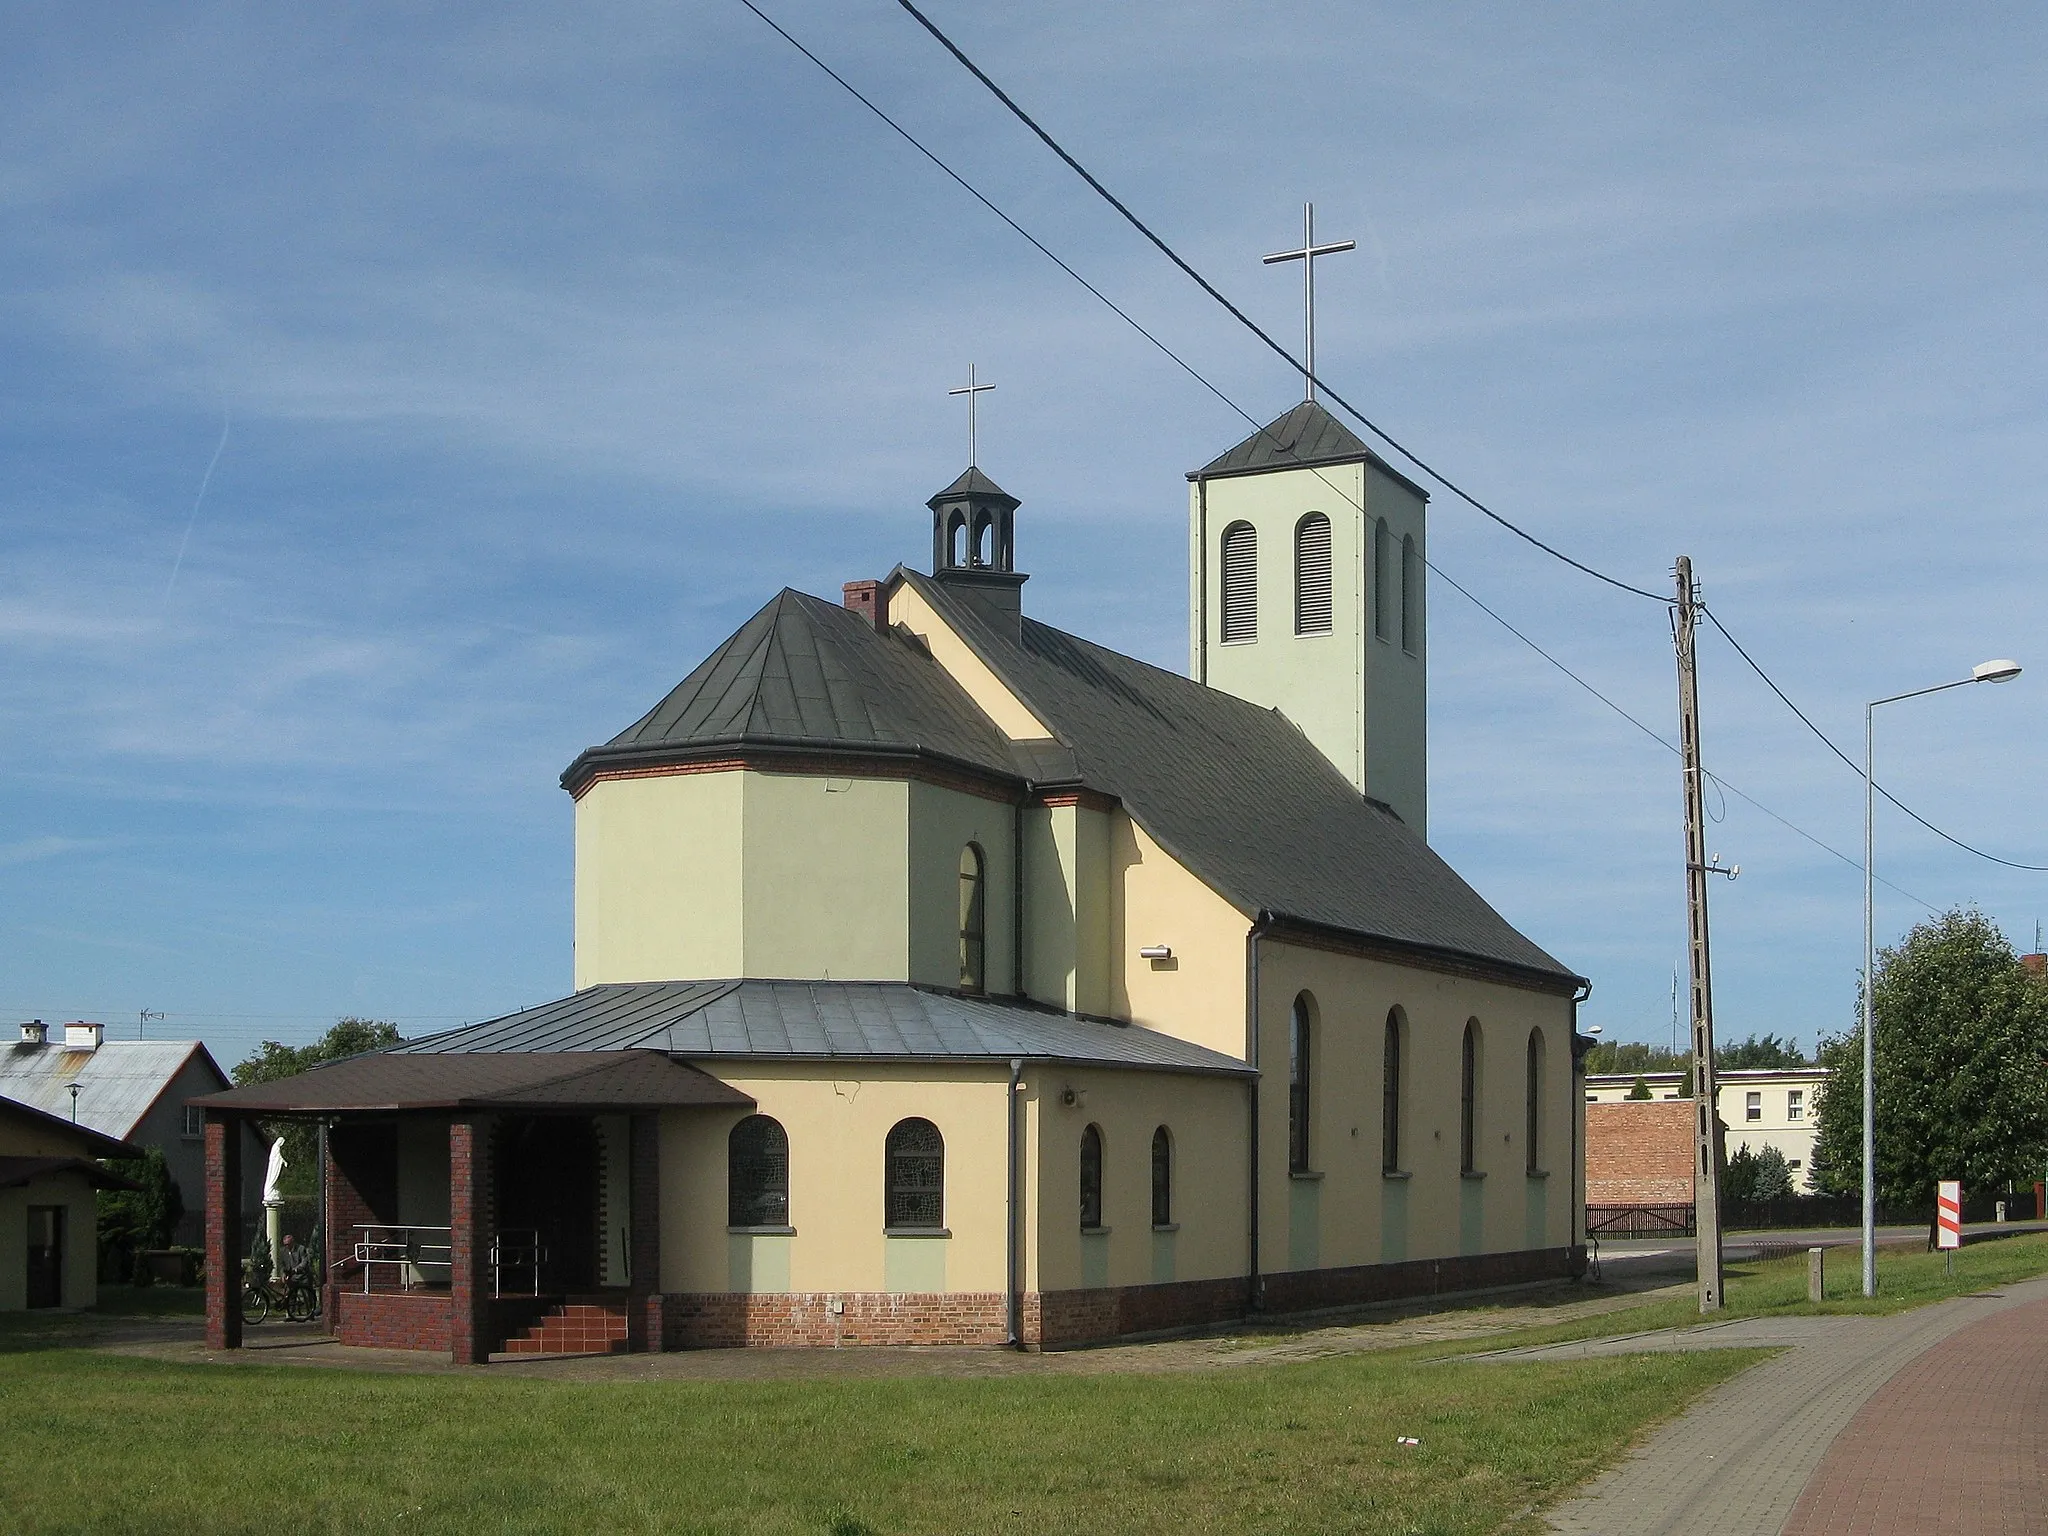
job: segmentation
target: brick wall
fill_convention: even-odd
[[[670,1294],[662,1299],[661,1317],[666,1348],[740,1347],[820,1347],[917,1344],[1001,1344],[1007,1336],[1004,1294],[992,1293],[868,1293]]]
[[[243,1131],[240,1117],[209,1112],[205,1117],[203,1136],[205,1161],[204,1228],[206,1270],[206,1335],[208,1349],[238,1349],[242,1343],[241,1295],[245,1252],[241,1198]]]
[[[1694,1100],[1619,1101],[1586,1105],[1586,1202],[1591,1205],[1671,1203],[1688,1203],[1693,1199]]]
[[[379,1292],[341,1291],[332,1319],[335,1336],[343,1345],[450,1352],[452,1348],[452,1300],[447,1292]]]

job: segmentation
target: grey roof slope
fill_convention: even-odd
[[[823,747],[926,755],[1009,777],[1017,776],[1007,740],[943,668],[915,643],[900,635],[879,633],[865,616],[815,597],[785,588],[642,718],[607,744],[586,750],[562,776],[567,787],[591,769],[622,761],[655,760],[719,746]]]
[[[998,498],[1010,502],[1013,507],[1022,504],[1000,487],[977,466],[970,465],[955,481],[929,499],[933,503],[970,495]]]
[[[683,1107],[752,1107],[753,1099],[705,1073],[654,1049],[564,1056],[560,1051],[425,1054],[383,1049],[318,1066],[288,1078],[241,1086],[194,1100],[205,1108],[256,1113],[484,1107],[518,1110]]]
[[[1017,637],[1007,636],[931,579],[900,568],[897,576],[913,585],[1074,754],[1084,783],[1118,798],[1163,846],[1248,915],[1264,912],[1401,946],[1490,963],[1563,983],[1581,979],[1512,927],[1388,808],[1363,797],[1285,716],[1026,618]]]
[[[1315,401],[1303,401],[1188,477],[1197,480],[1269,470],[1368,460],[1426,497],[1428,493],[1391,467],[1348,427]]]
[[[693,1059],[729,1057],[864,1061],[1029,1059],[1111,1067],[1242,1075],[1248,1070],[1239,1059],[1141,1027],[1110,1023],[998,998],[974,998],[900,983],[724,980],[603,984],[537,1007],[392,1048],[386,1055],[415,1055],[658,1050]]]
[[[103,1041],[93,1052],[73,1050],[56,1041],[40,1045],[16,1044],[0,1046],[0,1095],[68,1120],[75,1109],[77,1123],[118,1139],[128,1139],[162,1094],[196,1054],[216,1081],[224,1085],[229,1081],[200,1041]],[[74,1103],[68,1085],[76,1081],[81,1090]]]

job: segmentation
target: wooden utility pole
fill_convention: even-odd
[[[1695,589],[1689,557],[1679,556],[1676,566],[1677,599],[1673,615],[1678,667],[1681,757],[1684,789],[1687,905],[1695,1117],[1694,1190],[1698,1299],[1701,1313],[1719,1311],[1723,1305],[1723,1273],[1719,1191],[1719,1162],[1714,1061],[1707,881],[1710,870],[1705,849],[1705,821],[1695,657]]]

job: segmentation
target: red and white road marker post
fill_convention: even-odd
[[[1937,1247],[1945,1253],[1945,1274],[1953,1274],[1953,1251],[1962,1247],[1962,1187],[1959,1181],[1946,1180],[1937,1182]]]

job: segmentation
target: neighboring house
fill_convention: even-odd
[[[0,1098],[0,1311],[93,1305],[97,1292],[97,1189],[133,1187],[105,1170],[94,1159],[138,1156],[140,1148],[7,1098]]]
[[[1780,1151],[1792,1171],[1795,1193],[1814,1193],[1812,1158],[1817,1128],[1818,1102],[1828,1078],[1828,1068],[1818,1066],[1783,1069],[1723,1069],[1716,1076],[1717,1113],[1725,1129],[1726,1150],[1729,1156],[1747,1146],[1753,1154],[1771,1145]],[[1590,1074],[1584,1079],[1586,1103],[1590,1106],[1628,1100],[1639,1080],[1645,1084],[1653,1101],[1689,1100],[1685,1073]],[[1591,1154],[1593,1118],[1588,1116],[1589,1158]],[[1589,1190],[1588,1201],[1598,1202]]]
[[[196,1245],[201,1238],[204,1186],[202,1114],[190,1101],[229,1086],[230,1081],[199,1041],[109,1041],[101,1024],[78,1021],[64,1025],[58,1038],[40,1020],[22,1024],[17,1043],[0,1046],[0,1094],[65,1120],[126,1142],[161,1149],[186,1209],[173,1240]],[[243,1132],[259,1165],[244,1191],[244,1210],[253,1213],[260,1202],[261,1144],[252,1127]]]
[[[1012,498],[974,466],[930,500],[934,571],[847,583],[839,603],[784,590],[621,735],[580,755],[562,777],[574,804],[574,995],[525,1011],[206,1100],[210,1176],[234,1176],[230,1130],[255,1114],[326,1122],[328,1251],[345,1264],[329,1315],[343,1341],[439,1348],[471,1361],[500,1346],[902,1343],[1066,1344],[1235,1317],[1570,1275],[1582,1265],[1576,1005],[1588,983],[1497,914],[1426,843],[1424,496],[1318,405],[1305,402],[1190,477],[1192,678],[1149,665],[1023,615]],[[243,1236],[222,1222],[208,1274],[230,1276]],[[239,1318],[224,1304],[212,1312],[215,1343],[233,1343]]]

